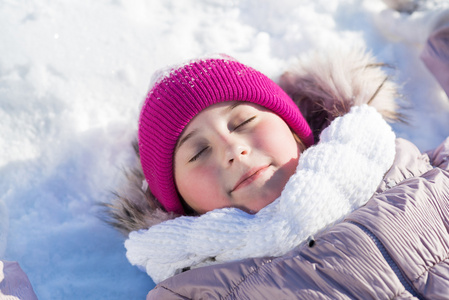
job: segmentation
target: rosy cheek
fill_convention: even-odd
[[[273,156],[279,162],[284,163],[292,159],[296,159],[299,157],[299,153],[298,146],[290,130],[286,124],[278,122],[273,123],[265,122],[267,123],[262,123],[258,126],[254,136],[257,137],[256,142],[257,147],[261,150],[265,151]]]
[[[191,194],[195,192],[198,188],[199,182],[201,182],[202,178],[202,172],[196,169],[192,169],[194,170],[189,170],[189,171],[182,174],[182,178],[179,183],[179,188],[182,195],[182,191],[187,191],[188,194]]]
[[[277,132],[277,128],[265,123],[261,123],[256,129],[254,132],[254,136],[256,144],[256,146],[264,149],[271,150],[272,148],[276,148],[279,142],[279,136],[276,134],[270,134],[273,132]]]
[[[208,207],[212,204],[210,199],[217,199],[219,187],[218,184],[219,181],[213,168],[209,167],[197,167],[182,175],[185,177],[178,183],[178,189],[182,196],[190,206],[198,211],[202,210],[197,208],[200,208],[209,210],[215,207]]]

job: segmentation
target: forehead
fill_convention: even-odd
[[[259,105],[248,102],[236,101],[229,101],[227,102],[223,102],[217,103],[208,107],[197,114],[187,125],[184,129],[177,142],[176,149],[178,149],[184,142],[188,140],[193,136],[199,131],[206,126],[222,120],[222,118],[226,118],[234,112],[246,111],[246,109],[255,110],[261,111],[268,110]]]
[[[210,116],[217,117],[221,116],[225,116],[231,113],[237,108],[250,108],[263,111],[269,111],[261,106],[250,102],[236,101],[228,101],[226,102],[222,102],[214,104],[206,108],[200,112],[187,124],[186,129],[193,123],[194,123],[198,120],[204,119]]]
[[[271,111],[261,106],[250,102],[236,101],[229,101],[217,103],[206,108],[197,114],[185,127],[181,135],[180,134],[180,139],[186,134],[194,127],[201,127],[203,123],[208,122],[212,122],[220,120],[221,117],[227,117],[234,112],[239,112],[248,110],[267,111]]]
[[[244,102],[240,101],[225,101],[227,102],[222,102],[214,104],[206,108],[197,114],[189,123],[196,119],[197,117],[208,114],[216,113],[225,114],[231,111],[235,108],[239,106],[250,106],[251,103]]]

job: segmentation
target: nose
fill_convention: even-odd
[[[235,161],[240,161],[250,154],[250,146],[243,141],[239,140],[234,140],[232,141],[228,141],[226,149],[225,158],[225,164],[228,166],[232,165]]]

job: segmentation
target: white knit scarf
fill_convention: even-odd
[[[296,172],[289,180],[279,198],[256,214],[252,215],[235,208],[218,209],[197,217],[180,217],[154,226],[148,229],[132,232],[125,244],[128,259],[132,264],[144,268],[148,274],[157,283],[178,273],[186,267],[194,267],[252,257],[277,256],[284,254],[325,228],[340,221],[348,214],[366,203],[375,192],[384,175],[392,165],[395,154],[395,136],[390,127],[373,107],[363,106],[353,107],[349,113],[336,119],[321,134],[319,144],[308,149],[301,155]]]

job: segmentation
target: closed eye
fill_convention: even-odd
[[[209,149],[209,146],[208,146],[206,147],[205,147],[202,149],[189,160],[189,162],[193,162],[200,158],[200,157],[205,151]]]
[[[246,120],[234,128],[234,130],[236,130],[240,128],[253,121],[256,117],[257,116],[254,116]]]

